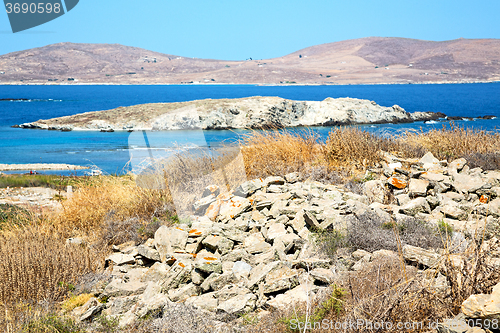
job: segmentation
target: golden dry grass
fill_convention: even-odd
[[[380,160],[380,151],[394,150],[395,142],[390,139],[380,137],[362,130],[357,127],[340,127],[332,130],[329,134],[328,138],[322,148],[326,160],[330,168],[339,168],[362,169],[372,165]]]
[[[50,233],[48,229],[31,225],[21,229],[12,231],[7,234],[0,235],[0,292],[0,323],[4,328],[9,323],[15,322],[22,313],[19,309],[34,306],[39,302],[43,301],[48,303],[61,301],[77,282],[81,275],[97,271],[102,263],[102,254],[92,250],[88,247],[76,245],[66,245],[65,239],[60,237],[55,233]]]
[[[246,174],[250,179],[264,176],[277,175],[283,176],[284,174],[297,171],[301,172],[305,171],[308,167],[323,163],[320,146],[318,143],[318,137],[312,132],[305,131],[297,134],[285,131],[275,130],[270,131],[256,131],[243,138],[241,143],[245,166]]]
[[[61,307],[65,312],[69,312],[78,307],[83,305],[95,295],[91,294],[85,293],[78,295],[74,295],[69,298],[62,303]]]
[[[78,235],[83,235],[93,237],[99,237],[101,228],[105,221],[106,217],[111,213],[114,220],[122,221],[131,218],[137,218],[146,220],[150,220],[155,213],[163,208],[168,201],[169,201],[167,192],[138,186],[130,177],[96,177],[92,184],[84,184],[75,192],[71,198],[63,202],[63,211],[53,218],[53,225],[63,234],[67,237]]]
[[[443,126],[443,128],[425,132],[421,129],[420,131],[407,131],[399,139],[410,147],[421,148],[431,152],[435,157],[441,160],[452,160],[458,158],[467,156],[471,154],[487,154],[500,152],[500,133],[474,129],[469,129],[451,124],[450,128]]]

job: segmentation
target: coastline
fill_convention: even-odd
[[[89,169],[89,167],[60,163],[35,163],[31,164],[0,164],[0,171],[12,171],[35,170],[68,170],[66,169],[73,170],[80,170]]]
[[[363,83],[294,83],[240,83],[215,83],[211,82],[203,83],[157,83],[153,82],[149,83],[114,83],[110,82],[106,83],[86,82],[59,83],[51,82],[0,82],[0,86],[225,86],[281,86],[295,87],[306,86],[349,86],[358,85],[362,86],[395,85],[427,85],[462,84],[477,84],[500,83],[500,80],[476,80],[472,81],[427,81],[405,82],[385,82]]]

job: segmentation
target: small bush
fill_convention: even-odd
[[[80,325],[76,324],[74,320],[54,314],[48,314],[38,319],[30,321],[22,327],[21,332],[24,333],[81,333],[85,332],[83,328]]]
[[[292,316],[281,318],[277,322],[285,325],[287,331],[292,332],[304,332],[316,327],[321,327],[321,323],[326,317],[335,318],[340,316],[344,311],[344,297],[346,293],[343,289],[336,285],[331,286],[332,291],[330,296],[323,301],[318,303],[312,313],[303,313],[299,314],[295,312]]]
[[[76,308],[81,306],[85,304],[89,299],[93,297],[93,295],[91,294],[82,294],[78,295],[74,295],[69,298],[62,303],[61,307],[64,311],[69,312]]]
[[[346,244],[346,236],[337,230],[333,230],[329,231],[325,231],[321,232],[315,234],[315,241],[319,251],[331,257],[332,257],[336,254],[338,249],[344,247]]]
[[[28,224],[36,220],[35,214],[31,211],[20,207],[8,204],[0,204],[0,230],[4,230],[9,229],[15,227],[20,227]]]
[[[66,186],[75,183],[75,177],[68,176],[50,175],[24,175],[15,174],[11,175],[6,175],[0,176],[0,188],[13,187],[47,187],[55,189],[61,189]]]
[[[443,220],[439,220],[437,225],[438,231],[442,234],[446,236],[451,237],[453,233],[453,227],[449,224],[447,223]]]
[[[64,208],[63,213],[57,216],[56,225],[63,231],[73,232],[77,231],[85,233],[92,233],[98,238],[101,229],[110,215],[116,221],[124,221],[134,218],[149,220],[159,211],[161,211],[168,201],[167,193],[163,191],[138,187],[132,179],[125,177],[99,177],[91,184],[82,184],[78,190],[74,192],[73,196],[69,199],[62,203]]]
[[[370,212],[366,212],[357,216],[349,226],[347,232],[347,245],[355,249],[362,249],[371,252],[382,249],[397,251],[402,246],[406,244],[426,248],[436,248],[443,247],[443,243],[441,238],[435,230],[424,222],[411,218],[397,224],[393,221],[384,221],[377,214]]]

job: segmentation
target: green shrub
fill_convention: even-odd
[[[453,227],[449,224],[447,223],[442,219],[438,221],[437,227],[440,234],[442,234],[447,235],[451,237],[453,233]]]
[[[336,285],[332,285],[332,294],[324,301],[317,306],[312,314],[303,314],[285,318],[282,318],[277,322],[285,324],[288,331],[293,332],[299,332],[305,329],[311,329],[320,325],[322,320],[328,317],[339,317],[344,311],[344,297],[346,293],[343,289]]]
[[[23,333],[83,333],[84,331],[75,321],[69,318],[59,316],[55,314],[49,314],[44,316],[39,319],[31,321],[24,325],[21,331]]]

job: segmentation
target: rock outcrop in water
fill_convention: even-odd
[[[397,105],[390,107],[383,107],[372,101],[349,98],[328,98],[322,101],[297,101],[274,97],[252,97],[237,99],[201,100],[178,103],[168,103],[146,104],[120,108],[104,111],[89,112],[72,116],[62,117],[22,124],[17,127],[69,131],[67,130],[99,130],[104,131],[127,130],[161,130],[212,129],[216,130],[246,128],[275,128],[305,126],[325,126],[361,124],[396,123],[407,123],[417,121],[435,120],[446,116],[442,113],[424,112],[409,113]]]

